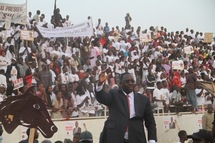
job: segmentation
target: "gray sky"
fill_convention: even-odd
[[[96,24],[98,18],[101,18],[103,26],[108,21],[110,28],[117,25],[121,27],[125,25],[124,16],[125,18],[126,13],[130,13],[132,20],[131,25],[135,27],[140,26],[144,29],[149,28],[150,25],[157,26],[162,26],[167,27],[168,31],[185,30],[187,27],[195,30],[193,31],[211,32],[215,33],[215,0],[105,0],[57,0],[57,7],[59,7],[61,11],[62,16],[64,17],[68,14],[73,24],[77,24],[86,20],[88,16],[92,16],[94,24]],[[28,0],[28,10],[35,14],[36,10],[40,9],[39,10],[46,15],[46,21],[50,21],[50,17],[53,12],[54,0]],[[0,0],[0,2],[7,3],[24,3],[26,0]]]

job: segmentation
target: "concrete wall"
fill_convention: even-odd
[[[159,116],[155,116],[157,126],[158,142],[159,143],[173,143],[178,141],[178,139],[177,135],[179,130],[186,130],[188,134],[192,134],[194,132],[198,131],[202,126],[202,114],[187,114],[189,115],[175,116],[177,115]],[[102,118],[92,118],[82,119],[78,118],[70,120],[64,121],[54,121],[55,124],[58,128],[58,132],[50,139],[53,143],[58,140],[62,141],[66,138],[68,138],[72,139],[73,135],[73,130],[75,122],[76,121],[78,121],[80,127],[84,130],[84,128],[83,124],[85,123],[87,128],[87,130],[91,131],[93,135],[94,143],[98,143],[100,133],[103,127],[103,124],[106,119],[104,117]],[[25,132],[26,128],[20,126],[11,134],[7,134],[5,131],[3,134],[3,143],[17,143],[21,140],[25,138],[26,138],[26,136]],[[175,129],[169,129],[169,124],[171,116],[176,123],[176,125]],[[40,133],[39,139],[37,139],[41,142],[44,138]]]

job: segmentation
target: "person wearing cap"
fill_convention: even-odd
[[[80,138],[79,142],[82,143],[93,143],[93,137],[91,132],[87,131],[83,131],[80,135]]]
[[[188,135],[187,137],[192,139],[193,141],[193,143],[213,143],[213,137],[211,133],[203,129],[200,129],[199,132],[196,132],[191,135]]]

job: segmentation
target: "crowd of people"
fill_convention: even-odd
[[[148,29],[142,30],[140,26],[135,30],[132,26],[132,19],[129,13],[125,16],[125,27],[110,27],[106,21],[104,27],[100,18],[94,26],[94,35],[90,37],[49,38],[43,38],[36,26],[41,26],[51,29],[71,26],[73,25],[68,15],[63,19],[60,13],[60,9],[56,9],[50,21],[46,23],[45,14],[41,14],[39,9],[34,16],[29,11],[26,25],[14,24],[13,22],[10,29],[4,29],[4,23],[1,23],[0,32],[0,96],[1,101],[9,96],[16,96],[22,93],[30,86],[35,86],[35,95],[41,98],[46,104],[51,114],[52,118],[64,118],[94,116],[101,116],[105,107],[96,100],[94,90],[95,82],[98,80],[100,73],[105,72],[109,77],[103,88],[107,91],[114,88],[120,88],[120,78],[123,73],[130,73],[134,76],[135,84],[134,91],[149,97],[153,108],[159,107],[164,108],[165,112],[170,112],[170,105],[176,105],[176,112],[180,112],[183,105],[192,104],[192,111],[195,112],[199,110],[199,105],[212,104],[213,100],[213,96],[203,89],[197,87],[196,81],[215,81],[215,43],[205,43],[203,33],[186,28],[186,31],[169,31],[164,26],[156,27],[152,26]],[[34,30],[34,41],[26,41],[20,39],[20,30]],[[24,83],[24,87],[14,90],[14,81],[22,78]],[[172,69],[172,63],[179,60],[183,61],[183,69]],[[140,40],[141,34],[147,34],[151,37],[149,41],[145,42]],[[187,54],[186,47],[189,47],[191,52]],[[89,15],[88,19],[92,18]]]

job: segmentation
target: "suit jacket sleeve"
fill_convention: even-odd
[[[148,140],[155,140],[157,141],[156,126],[156,125],[153,113],[150,102],[149,98],[146,98],[147,101],[146,106],[144,117],[145,125],[147,129],[148,133]]]
[[[96,91],[96,88],[95,91],[96,98],[98,101],[99,102],[102,104],[107,105],[105,106],[109,106],[111,103],[111,91],[108,92],[110,93],[106,93],[103,89],[100,91]]]

